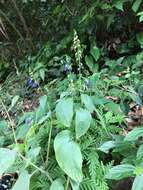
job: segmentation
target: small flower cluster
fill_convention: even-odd
[[[28,86],[34,89],[38,88],[39,86],[39,84],[35,82],[30,78],[28,78],[27,83]]]
[[[65,64],[64,66],[64,70],[63,68],[64,72],[67,72],[71,70],[71,66],[69,64]]]

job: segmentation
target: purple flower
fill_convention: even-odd
[[[71,65],[67,64],[65,64],[64,67],[64,72],[70,71],[71,69]]]
[[[32,85],[33,81],[32,78],[28,78],[27,83],[27,85]]]
[[[39,87],[38,83],[34,83],[30,86],[33,88],[38,88]]]

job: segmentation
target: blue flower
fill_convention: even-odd
[[[27,83],[27,85],[34,89],[34,88],[38,88],[39,86],[39,84],[35,82],[34,82],[32,78],[28,78]]]
[[[34,83],[30,86],[33,88],[38,88],[39,87],[38,83]]]
[[[33,82],[32,78],[28,78],[27,83],[27,85],[31,86]]]
[[[64,66],[64,70],[66,73],[69,69],[68,65],[66,63]]]
[[[67,64],[65,64],[64,67],[64,72],[70,71],[71,69],[71,65]]]

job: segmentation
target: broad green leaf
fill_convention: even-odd
[[[49,111],[46,115],[39,119],[38,124],[40,125],[44,122],[49,118],[50,118],[51,114],[51,111]]]
[[[98,150],[103,151],[101,152],[109,153],[109,151],[110,149],[115,147],[115,142],[113,141],[108,141],[106,142],[99,147]]]
[[[47,101],[47,96],[45,95],[41,97],[40,98],[40,104],[36,112],[36,117],[35,121],[36,123],[46,114],[48,106]]]
[[[91,116],[90,112],[88,110],[80,108],[80,109],[76,111],[75,125],[76,125],[75,129],[76,133],[76,138],[79,138],[86,133],[90,126],[92,117]]]
[[[19,98],[19,96],[17,95],[13,97],[11,104],[9,108],[9,111],[14,107],[17,102]]]
[[[61,179],[57,179],[53,181],[51,185],[50,190],[64,190],[64,185],[63,187],[62,180]]]
[[[117,1],[114,5],[116,8],[122,11],[123,11],[123,1],[119,0],[121,1]]]
[[[19,139],[23,140],[26,136],[28,132],[31,127],[31,125],[23,124],[24,125],[20,125],[17,130],[16,137],[18,139]]]
[[[138,127],[140,128],[134,128],[131,132],[130,131],[124,139],[124,141],[134,141],[138,139],[139,137],[143,137],[143,127]]]
[[[111,111],[116,114],[122,113],[121,112],[121,110],[120,105],[117,104],[113,102],[110,102],[105,105],[110,111]]]
[[[128,177],[132,176],[135,168],[133,165],[127,164],[121,164],[123,165],[119,165],[115,166],[108,171],[106,175],[106,177],[107,179],[118,180]]]
[[[94,73],[98,71],[99,64],[98,66],[98,64],[94,62],[93,57],[89,55],[90,56],[86,56],[85,58],[85,62],[86,64],[89,68],[92,73]]]
[[[73,116],[73,100],[70,98],[66,99],[64,99],[60,100],[56,107],[56,114],[57,118],[64,126],[69,127],[70,127]]]
[[[40,76],[43,81],[44,81],[45,77],[45,70],[43,68],[39,70]]]
[[[14,163],[16,156],[16,151],[14,150],[12,150],[4,148],[0,148],[0,175],[2,175],[11,165],[12,167],[13,162]]]
[[[78,182],[76,182],[70,179],[71,187],[72,185],[72,190],[79,190],[79,187],[80,183]]]
[[[97,46],[93,46],[91,50],[90,51],[91,55],[94,57],[95,61],[99,61],[98,60],[100,57],[100,51],[98,47]]]
[[[143,188],[143,173],[142,175],[136,176],[136,177],[133,183],[132,190],[142,190]]]
[[[82,94],[81,97],[81,99],[87,109],[92,113],[95,109],[95,107],[91,97],[85,94]]]
[[[19,177],[12,189],[13,190],[29,190],[30,180],[31,174],[30,176],[26,170],[22,172]]]
[[[56,158],[57,161],[62,170],[73,180],[77,182],[80,182],[82,179],[82,157],[79,145],[75,142],[73,141],[69,130],[65,130],[61,132],[56,136],[56,137],[54,141],[54,147]]]
[[[137,12],[142,2],[142,0],[137,0],[133,3],[132,8],[132,10],[135,12]]]
[[[35,160],[38,155],[39,155],[41,148],[42,147],[34,147],[36,148],[32,148],[29,150],[28,151],[26,154],[26,157],[30,160]]]
[[[137,159],[142,159],[143,157],[143,144],[141,145],[140,146],[138,149],[137,154]]]

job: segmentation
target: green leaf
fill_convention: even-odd
[[[30,176],[26,170],[24,170],[20,175],[18,179],[12,189],[13,190],[29,190],[30,179],[31,175]]]
[[[98,66],[98,64],[94,62],[93,57],[89,55],[90,56],[86,56],[85,58],[85,62],[86,64],[89,68],[92,73],[94,73],[98,71],[99,64]]]
[[[70,131],[66,130],[65,130],[61,132],[56,136],[56,137],[54,141],[54,147],[56,158],[57,161],[62,170],[72,179],[77,182],[80,182],[82,179],[82,157],[79,145],[75,142],[73,141],[71,136]]]
[[[134,128],[131,132],[130,131],[124,139],[124,141],[136,141],[138,138],[143,136],[143,127],[138,127],[140,128]]]
[[[14,163],[16,156],[16,151],[14,150],[12,150],[4,148],[0,148],[0,175],[2,175],[11,165],[12,167],[13,162]]]
[[[141,47],[142,49],[143,47],[143,32],[141,32],[136,35],[137,40]]]
[[[14,107],[17,102],[19,98],[19,96],[17,95],[13,97],[11,104],[8,110],[9,111]]]
[[[98,150],[103,151],[101,152],[109,153],[109,151],[110,149],[115,147],[115,142],[113,141],[108,141],[106,142],[99,147]]]
[[[91,97],[85,94],[82,94],[81,97],[82,102],[84,103],[86,108],[92,113],[95,109],[95,107]]]
[[[72,190],[79,190],[79,185],[81,184],[70,179],[71,187],[72,185]]]
[[[140,85],[138,88],[138,94],[141,96],[143,96],[143,85]]]
[[[137,0],[133,3],[132,8],[132,10],[135,12],[137,12],[142,2],[142,0]]]
[[[142,159],[143,157],[143,144],[141,145],[140,146],[138,149],[137,154],[137,159]]]
[[[114,5],[116,8],[122,11],[124,11],[123,8],[123,1],[117,1]]]
[[[64,126],[69,127],[70,127],[73,115],[73,99],[69,98],[68,99],[64,99],[60,100],[56,107],[56,116],[57,118]]]
[[[143,173],[142,175],[136,176],[136,177],[133,183],[132,190],[142,190],[143,188]]]
[[[129,164],[121,164],[123,165],[119,165],[115,166],[108,171],[106,175],[106,177],[107,179],[118,180],[128,177],[132,176],[134,171],[135,167]]]
[[[51,185],[50,190],[64,190],[64,185],[63,187],[62,180],[61,179],[57,179],[53,181]]]
[[[36,117],[35,121],[36,123],[46,114],[48,106],[47,100],[47,96],[45,95],[41,97],[40,100],[40,105],[37,110],[36,113]]]
[[[40,76],[43,81],[44,81],[45,77],[45,70],[43,68],[39,70]]]
[[[116,114],[118,114],[122,112],[120,107],[121,106],[113,102],[110,102],[105,105],[110,111],[111,111]]]
[[[91,50],[90,51],[91,55],[94,57],[95,61],[99,61],[98,60],[100,57],[100,51],[98,47],[97,46],[93,46]]]
[[[80,108],[80,109],[76,111],[75,126],[76,124],[75,132],[76,130],[76,138],[79,138],[86,133],[90,126],[92,117],[91,116],[90,112],[87,110]]]

